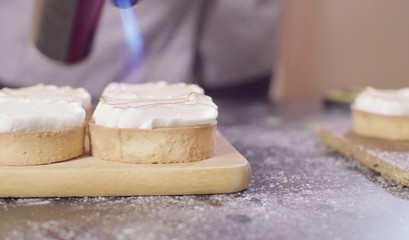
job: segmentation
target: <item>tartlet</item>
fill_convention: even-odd
[[[91,154],[96,157],[113,161],[148,164],[157,163],[182,163],[207,159],[213,155],[215,134],[217,123],[217,107],[213,102],[211,98],[202,94],[203,90],[196,85],[168,84],[161,82],[160,83],[134,84],[122,84],[119,92],[111,91],[113,84],[108,85],[95,110],[92,121],[89,125],[89,132],[91,148]]]
[[[39,99],[34,99],[15,97],[0,97],[0,165],[34,165],[51,163],[70,159],[82,155],[84,150],[85,122],[85,111],[79,103],[71,103],[60,101],[54,101]]]
[[[357,97],[351,106],[352,120],[352,131],[361,136],[392,140],[409,140],[409,90],[408,88],[396,90],[382,90],[370,88],[368,87]]]

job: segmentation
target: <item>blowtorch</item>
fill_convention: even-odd
[[[87,57],[91,50],[93,39],[105,1],[105,0],[37,0],[35,9],[31,39],[34,45],[35,49],[48,59],[64,64],[72,64],[77,63],[83,60]],[[112,4],[120,9],[133,7],[139,0],[111,0]]]

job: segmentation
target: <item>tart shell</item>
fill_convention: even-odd
[[[91,154],[95,157],[107,160],[143,164],[155,164],[178,163],[197,161],[212,157],[214,150],[216,124],[203,126],[176,128],[165,128],[146,130],[148,129],[132,129],[110,128],[93,123],[89,123],[89,133],[91,149]]]
[[[384,115],[371,113],[358,110],[351,108],[352,116],[352,128],[353,132],[359,135],[367,137],[373,137],[382,139],[395,140],[409,140],[409,116],[402,116]]]
[[[53,131],[29,132],[10,132],[0,133],[0,165],[32,165],[47,164],[67,160],[82,155],[84,151],[84,147],[85,125],[69,129]]]

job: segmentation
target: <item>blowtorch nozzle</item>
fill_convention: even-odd
[[[139,0],[112,0],[112,3],[116,6],[122,9],[130,8],[134,6],[138,1]]]

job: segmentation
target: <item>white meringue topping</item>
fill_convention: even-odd
[[[352,105],[352,108],[358,110],[376,114],[388,115],[403,116],[409,116],[409,88],[405,88],[396,90],[383,90],[367,87],[363,92],[359,94]]]
[[[152,98],[159,99],[186,97],[193,92],[204,94],[204,90],[196,84],[191,84],[181,83],[169,84],[166,82],[161,81],[161,82],[134,84],[113,82],[108,84],[105,88],[102,94],[103,97],[115,98],[132,99],[147,99]]]
[[[73,89],[72,87],[68,86],[59,87],[54,85],[47,85],[40,84],[32,86],[21,88],[4,88],[0,90],[0,96],[12,96],[28,98],[32,98],[48,100],[56,101],[79,102],[82,104],[83,108],[87,109],[91,107],[91,95],[83,88],[77,88]]]
[[[112,83],[107,87],[96,108],[93,117],[94,122],[99,125],[114,128],[152,129],[159,128],[168,128],[185,127],[207,125],[215,123],[218,115],[217,107],[213,102],[211,98],[202,94],[203,90],[196,85],[176,84],[169,84],[162,82],[160,83],[147,83],[138,85],[122,84],[113,85]],[[117,87],[122,85],[126,87],[122,88]]]
[[[53,101],[53,100],[25,98],[12,96],[13,97],[0,97],[0,132],[22,132],[45,131],[52,131],[73,128],[83,125],[85,120],[85,111],[79,102]]]

